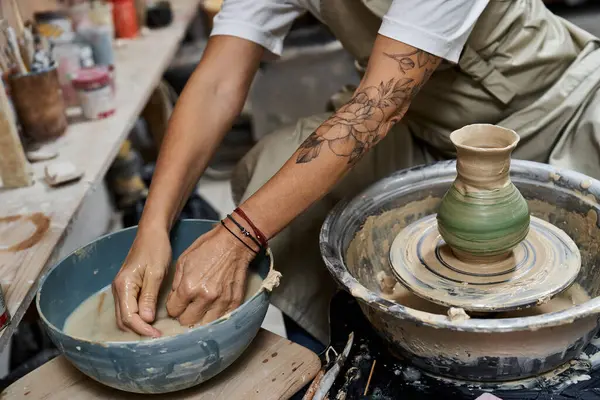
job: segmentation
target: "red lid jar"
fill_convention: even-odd
[[[111,75],[109,69],[105,67],[94,67],[80,70],[72,79],[72,86],[76,89],[81,107],[86,118],[91,120],[107,118],[115,113],[115,104],[114,93]]]
[[[111,84],[111,79],[110,74],[108,69],[104,67],[94,67],[92,68],[86,68],[82,69],[76,73],[72,80],[72,84],[76,90],[92,90],[100,88]]]

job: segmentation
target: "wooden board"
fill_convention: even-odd
[[[231,366],[219,375],[196,388],[181,392],[152,396],[152,400],[254,400],[287,399],[311,381],[320,369],[321,363],[316,354],[307,349],[265,330],[261,330],[246,352]],[[148,395],[135,395],[111,389],[92,380],[74,368],[65,358],[61,356],[49,362],[16,382],[0,394],[1,400],[31,399],[60,400],[92,400],[96,399],[135,400],[149,399]]]
[[[35,185],[25,188],[0,190],[0,221],[6,225],[0,227],[0,278],[5,299],[12,318],[12,324],[0,334],[0,351],[4,347],[34,297],[38,279],[45,269],[54,263],[64,237],[85,196],[96,188],[106,172],[157,84],[168,67],[191,20],[195,16],[200,0],[178,0],[171,2],[175,15],[173,25],[164,29],[151,31],[146,35],[135,40],[126,41],[116,49],[116,60],[117,114],[107,119],[90,122],[80,122],[72,124],[64,136],[45,147],[61,151],[58,160],[68,160],[84,171],[84,177],[79,182],[56,189],[49,188],[43,180],[43,169],[47,162],[33,164]],[[48,227],[29,247],[18,251],[3,251],[17,240],[1,232],[10,229],[19,229],[23,232],[32,228],[26,219],[8,220],[11,224],[20,223],[29,225],[23,227],[8,226],[5,217],[26,216],[37,213],[50,220]]]
[[[11,188],[24,187],[29,186],[32,182],[30,174],[30,167],[26,159],[9,102],[4,84],[0,81],[0,179],[4,187]]]

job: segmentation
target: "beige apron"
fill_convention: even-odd
[[[574,169],[600,179],[600,49],[600,44],[595,37],[550,13],[540,0],[491,0],[471,33],[458,64],[443,63],[414,100],[407,114],[376,147],[367,154],[332,192],[311,207],[270,242],[278,269],[283,273],[282,285],[274,292],[272,303],[321,341],[327,344],[329,333],[327,316],[329,300],[336,287],[324,266],[318,249],[318,233],[328,211],[343,197],[355,195],[370,184],[399,169],[453,157],[454,151],[449,140],[452,131],[470,123],[493,123],[516,130],[522,138],[514,158],[528,159]],[[253,148],[237,167],[232,180],[234,199],[238,204],[249,197],[279,169],[298,147],[330,114],[323,114],[300,120],[296,126],[283,129],[267,136]],[[359,71],[364,69],[383,16],[391,4],[391,0],[321,0],[321,17],[345,48],[355,57]],[[334,97],[339,106],[353,94],[347,90]]]

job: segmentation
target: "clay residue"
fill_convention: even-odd
[[[589,293],[592,297],[596,297],[600,292],[600,268],[596,268],[600,263],[600,229],[598,215],[594,209],[590,208],[584,215],[576,212],[570,212],[553,205],[540,200],[529,200],[528,202],[531,214],[549,222],[561,229],[573,239],[580,251],[582,267],[576,281],[582,285]]]
[[[17,215],[0,218],[0,251],[7,252],[18,252],[32,247],[38,243],[43,237],[50,225],[50,219],[42,213],[36,213],[28,215]]]
[[[457,322],[466,320],[470,319],[470,316],[466,313],[464,309],[462,308],[450,307],[447,313],[448,319],[453,322]]]
[[[556,182],[560,180],[561,179],[561,175],[557,174],[559,173],[551,172],[549,176],[550,179]]]
[[[397,283],[395,278],[387,274],[383,271],[379,271],[377,274],[377,278],[381,292],[382,294],[387,295],[392,295],[394,291],[394,288]]]
[[[270,292],[275,288],[279,286],[281,277],[283,275],[279,272],[274,270],[271,270],[262,284],[262,288]]]
[[[398,233],[409,224],[427,215],[434,213],[442,199],[430,196],[422,200],[412,202],[402,207],[385,212],[380,215],[368,217],[363,226],[357,233],[348,248],[345,259],[350,273],[365,287],[376,292],[380,292],[380,287],[377,276],[382,270],[387,275],[392,275],[389,263],[389,252],[392,242]]]
[[[585,190],[589,189],[590,186],[591,188],[592,182],[590,179],[585,179],[587,180],[582,181],[580,185],[583,190]]]

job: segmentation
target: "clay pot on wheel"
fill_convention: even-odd
[[[457,257],[464,260],[492,261],[504,258],[526,237],[529,231],[530,219],[527,202],[511,181],[509,175],[511,153],[519,141],[519,136],[514,131],[493,125],[477,124],[463,127],[449,136],[457,151],[457,177],[443,199],[437,214],[438,229],[445,242],[450,246]]]

